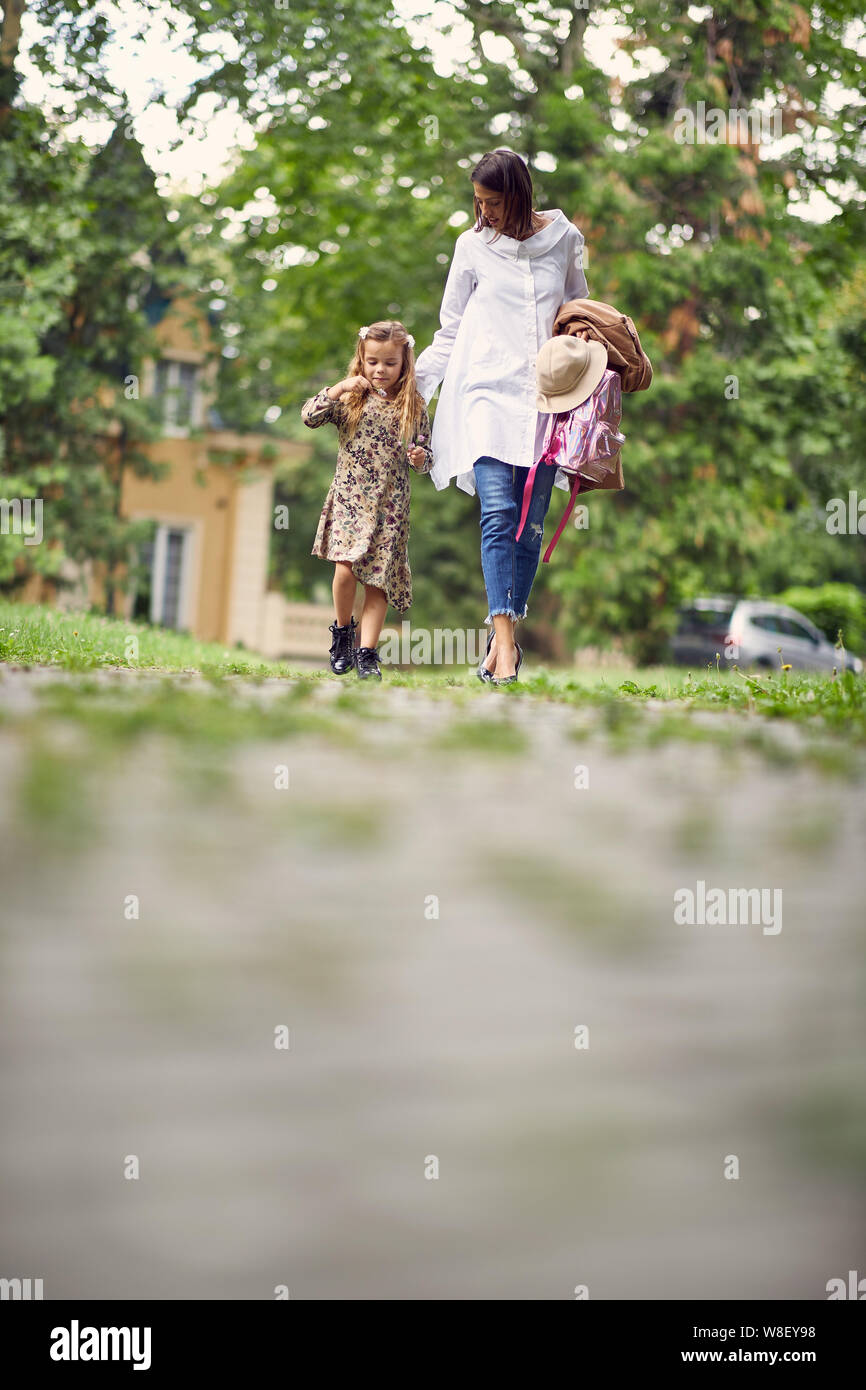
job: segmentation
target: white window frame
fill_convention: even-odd
[[[162,626],[162,611],[165,594],[168,539],[168,531],[180,531],[184,534],[181,555],[181,576],[178,603],[177,626],[172,630],[189,632],[192,628],[195,596],[197,588],[196,571],[199,549],[198,524],[190,524],[189,519],[175,521],[160,519],[157,523],[154,541],[153,563],[151,581],[151,600],[150,619],[151,623]]]
[[[161,423],[165,437],[188,437],[192,429],[201,427],[203,421],[204,399],[202,388],[202,364],[198,361],[191,361],[187,358],[165,353],[154,363],[151,390],[156,395],[156,382],[160,363],[164,363],[168,369],[166,375],[166,390],[156,397],[162,402]],[[180,396],[180,366],[192,367],[195,372],[189,423],[177,424],[175,417]]]

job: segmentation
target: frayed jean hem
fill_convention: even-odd
[[[524,605],[524,610],[522,615],[517,614],[513,608],[504,607],[490,610],[484,620],[485,625],[491,626],[493,616],[502,614],[511,618],[515,623],[526,617],[528,609],[527,605]]]

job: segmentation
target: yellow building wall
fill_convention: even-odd
[[[128,470],[124,476],[121,510],[129,519],[148,518],[171,525],[193,525],[196,529],[192,583],[192,620],[189,629],[201,640],[231,641],[228,626],[233,570],[233,538],[235,527],[237,471],[208,463],[205,441],[176,438],[161,440],[149,446],[148,452],[155,461],[169,463],[172,471],[158,481],[137,477]],[[197,475],[203,479],[204,485],[196,481]]]
[[[202,309],[192,296],[179,294],[171,302],[154,330],[156,338],[170,353],[184,354],[189,353],[191,359],[202,360],[211,345],[210,326]]]
[[[232,644],[240,640],[248,649],[258,649],[265,627],[265,612],[264,603],[267,586],[270,538],[273,525],[273,478],[271,470],[257,467],[249,470],[235,486],[233,500],[233,537],[225,641]]]
[[[254,434],[243,435],[224,428],[207,429],[206,418],[217,366],[208,356],[211,329],[200,306],[192,296],[178,295],[171,303],[154,331],[165,357],[197,364],[202,372],[195,423],[202,432],[198,437],[177,431],[143,447],[152,460],[169,466],[161,480],[137,477],[130,467],[124,470],[120,504],[121,514],[130,519],[145,519],[193,531],[187,629],[200,640],[243,644],[254,651],[268,635],[267,576],[270,537],[273,524],[273,461],[259,457],[263,448],[274,450],[279,458],[309,457],[311,446]],[[75,603],[105,602],[105,578],[100,565],[65,566],[76,581]],[[33,575],[19,596],[29,602],[65,602],[53,581]],[[143,364],[142,396],[151,396],[154,383],[155,361]],[[211,449],[235,456],[232,464],[211,463],[207,455]],[[133,609],[134,596],[128,593],[122,606],[128,617]]]

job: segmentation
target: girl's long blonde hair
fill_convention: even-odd
[[[388,342],[393,341],[402,347],[403,356],[400,375],[398,379],[398,393],[393,403],[399,422],[401,443],[408,449],[414,437],[425,403],[416,385],[414,352],[405,327],[397,320],[382,320],[369,325],[365,339],[359,337],[353,357],[346,372],[347,376],[364,375],[364,341]],[[349,437],[354,435],[369,392],[358,387],[342,396]]]

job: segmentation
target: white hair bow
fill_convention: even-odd
[[[358,335],[362,340],[365,339],[369,331],[369,325],[364,325],[358,329]],[[413,335],[407,333],[407,339],[410,346],[414,349],[415,343],[415,339]]]

